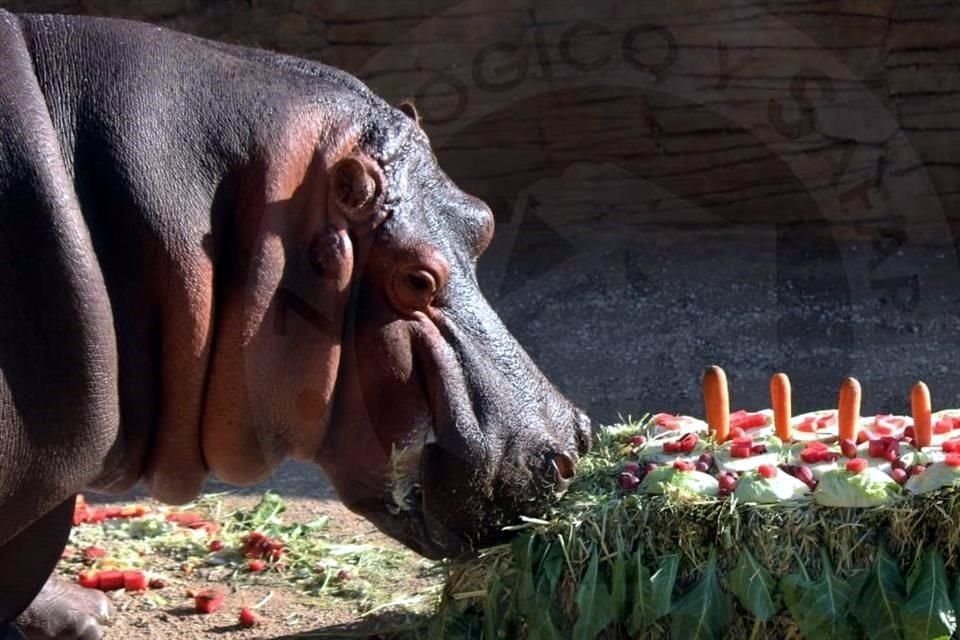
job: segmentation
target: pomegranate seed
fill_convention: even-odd
[[[856,458],[849,460],[846,464],[846,469],[850,472],[855,474],[859,473],[863,471],[869,466],[867,460],[862,458]]]
[[[777,468],[773,465],[764,464],[759,466],[757,470],[758,470],[759,474],[765,478],[770,479],[777,475]]]
[[[618,482],[621,489],[626,492],[633,491],[639,486],[640,482],[639,478],[634,474],[627,472],[621,472],[618,477]]]
[[[854,441],[850,439],[841,439],[839,444],[841,452],[845,457],[850,458],[857,458],[857,447]]]
[[[898,484],[903,485],[905,484],[909,476],[905,470],[901,468],[896,468],[891,471],[891,476]]]

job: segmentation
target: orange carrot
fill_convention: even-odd
[[[840,388],[838,408],[838,417],[839,437],[840,441],[847,439],[855,441],[860,419],[861,395],[861,385],[855,378],[849,377],[843,381]]]
[[[932,413],[930,392],[927,386],[924,382],[920,381],[913,386],[911,393],[911,398],[912,412],[916,437],[916,446],[919,448],[931,446],[932,432]]]
[[[774,419],[777,437],[786,443],[792,439],[791,424],[792,415],[791,386],[788,376],[784,373],[777,373],[771,378],[770,387],[771,403],[774,414]]]
[[[706,421],[714,435],[716,443],[722,443],[728,438],[730,413],[729,408],[729,394],[726,376],[723,370],[717,366],[712,366],[705,371],[703,379],[703,391],[706,415]]]

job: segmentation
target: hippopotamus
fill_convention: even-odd
[[[68,537],[75,496],[81,489],[119,494],[141,481],[156,499],[175,504],[195,499],[209,474],[239,486],[265,479],[286,458],[318,463],[342,501],[383,531],[429,558],[459,554],[500,539],[503,527],[565,490],[591,440],[590,420],[550,384],[499,319],[479,289],[475,265],[494,234],[494,219],[487,204],[461,191],[440,168],[412,104],[389,105],[349,74],[313,61],[206,40],[149,25],[110,19],[0,13],[0,299],[0,607],[0,636],[100,638],[103,595],[50,577]]]

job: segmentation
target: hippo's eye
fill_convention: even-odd
[[[436,277],[429,271],[418,266],[400,270],[395,276],[393,291],[395,304],[403,311],[420,311],[430,305],[437,292],[438,287]]]

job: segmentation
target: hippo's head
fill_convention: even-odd
[[[320,463],[345,504],[403,543],[428,556],[450,555],[494,541],[520,514],[535,512],[544,500],[567,486],[578,458],[590,445],[590,421],[547,381],[484,299],[477,282],[476,263],[493,236],[494,218],[485,203],[462,192],[441,170],[412,107],[391,108],[353,79],[316,65],[306,71],[335,80],[319,106],[325,133],[311,139],[303,120],[294,120],[280,143],[270,142],[277,159],[266,158],[266,200],[250,206],[251,218],[239,227],[260,231],[240,235],[233,270],[244,289],[231,293],[231,275],[223,277],[218,336],[207,394],[202,452],[210,469],[229,482],[247,484],[264,477],[286,454]]]
[[[348,208],[361,204],[376,221],[365,237],[356,237],[356,263],[331,423],[319,460],[329,474],[343,502],[389,534],[427,556],[446,555],[496,540],[503,526],[515,523],[519,514],[533,512],[542,500],[567,486],[578,458],[590,445],[590,421],[551,385],[494,313],[478,287],[476,261],[491,241],[495,224],[488,205],[460,190],[441,170],[411,106],[403,105],[393,122],[331,170]]]

